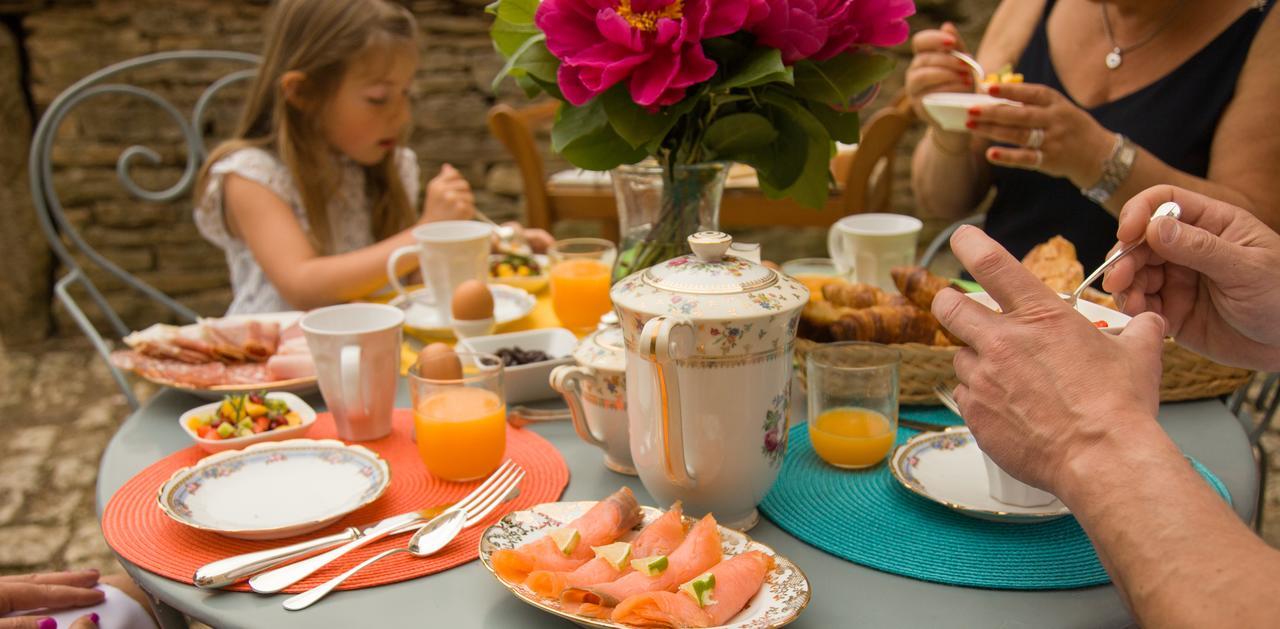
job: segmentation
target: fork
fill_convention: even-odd
[[[430,521],[418,527],[419,530],[454,524],[456,528],[434,541],[431,548],[417,549],[419,535],[415,534],[408,547],[390,549],[372,557],[324,583],[309,590],[285,600],[282,605],[286,610],[297,611],[314,604],[346,580],[364,568],[386,557],[406,551],[417,557],[428,557],[445,546],[464,529],[475,525],[482,521],[498,507],[518,493],[518,486],[525,475],[525,471],[514,465],[501,475],[501,480],[482,491],[478,490]],[[459,517],[462,513],[466,518],[460,527],[448,520]],[[490,480],[500,477],[496,473]]]
[[[275,593],[307,577],[348,552],[382,537],[382,535],[368,535],[326,553],[254,576],[249,582],[251,588],[258,593]],[[483,483],[446,512],[455,511],[465,504],[471,504],[477,496],[486,495],[496,485],[502,482],[512,474],[517,472],[523,475],[523,470],[511,460],[507,460]],[[423,518],[413,522],[409,522],[397,527],[394,532],[398,534],[420,527],[426,523],[427,519]]]
[[[933,391],[935,395],[942,403],[949,410],[963,419],[959,406],[955,399],[951,388],[942,383],[938,383],[933,386]]]

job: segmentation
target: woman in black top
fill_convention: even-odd
[[[974,210],[993,184],[997,192],[988,211],[986,230],[1018,257],[1058,233],[1075,243],[1086,270],[1100,263],[1115,242],[1116,215],[1126,199],[1152,185],[1168,182],[1251,209],[1274,229],[1280,228],[1280,76],[1280,11],[1271,11],[1276,0],[1006,0],[996,9],[976,57],[989,73],[1010,63],[1026,83],[996,85],[992,94],[1024,103],[1022,107],[984,106],[969,110],[968,133],[947,132],[931,125],[913,160],[913,187],[919,204],[929,213],[956,218]],[[907,74],[907,89],[921,118],[929,120],[919,101],[927,93],[974,91],[968,68],[947,52],[965,48],[953,25],[917,33],[912,40],[915,56]]]

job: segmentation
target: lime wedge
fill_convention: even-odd
[[[597,558],[602,558],[617,570],[622,570],[627,563],[631,556],[632,550],[631,544],[626,542],[617,542],[606,545],[591,547]]]
[[[580,534],[575,528],[559,528],[552,531],[550,534],[551,539],[558,549],[566,556],[572,554],[576,548],[580,540]]]
[[[976,282],[968,280],[958,279],[953,279],[949,281],[958,288],[967,293],[974,292],[983,292],[984,289]]]
[[[666,555],[658,555],[632,560],[631,564],[634,569],[648,576],[657,576],[666,570],[669,563]]]
[[[681,585],[679,590],[691,596],[696,603],[701,607],[706,607],[715,603],[713,596],[715,585],[715,575],[711,573],[705,573]]]

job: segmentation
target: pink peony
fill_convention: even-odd
[[[816,60],[827,60],[858,45],[866,45],[882,47],[895,46],[905,41],[909,33],[909,28],[905,18],[916,13],[913,0],[817,0],[817,15],[828,27],[827,42],[811,57]]]
[[[757,0],[542,0],[535,15],[535,23],[545,33],[548,50],[561,61],[557,79],[563,95],[573,105],[582,105],[625,79],[633,100],[642,106],[655,107],[673,104],[683,99],[687,88],[712,78],[718,66],[702,52],[701,40],[728,35],[741,29],[749,14],[760,10]]]
[[[784,64],[790,65],[798,61],[809,57],[822,48],[827,39],[828,27],[820,18],[815,0],[763,0],[769,9],[766,15],[763,11],[752,10],[751,15],[755,19],[747,24],[747,30],[754,34],[760,44],[780,50]]]

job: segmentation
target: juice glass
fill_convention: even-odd
[[[810,302],[823,301],[822,287],[828,284],[843,281],[845,277],[838,270],[833,260],[829,258],[801,258],[784,262],[781,266],[781,271],[797,280],[808,288],[810,292]]]
[[[808,394],[809,434],[815,452],[825,461],[839,468],[856,469],[877,465],[892,450],[897,432],[900,351],[876,343],[844,342],[827,344],[808,354],[806,368]]]
[[[609,295],[611,270],[616,257],[616,246],[608,240],[592,238],[574,238],[557,241],[548,252],[551,264],[550,281],[553,310],[562,325],[579,333],[595,330],[601,316],[613,309]]]
[[[493,354],[458,352],[463,368],[463,379],[439,380],[421,377],[416,365],[410,370],[409,375],[418,449],[424,464],[433,476],[448,481],[466,481],[486,477],[500,466],[505,451],[506,409],[503,386],[502,360]]]

